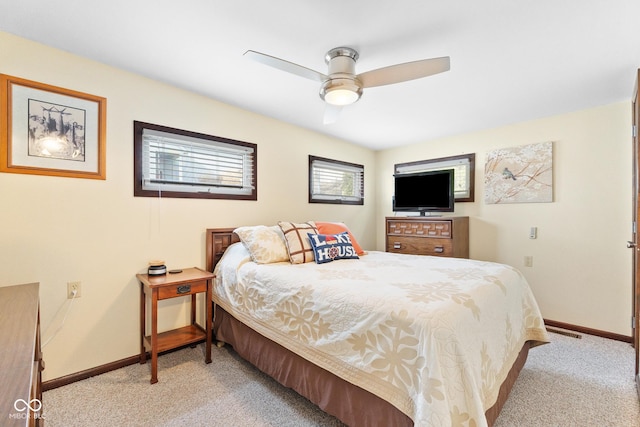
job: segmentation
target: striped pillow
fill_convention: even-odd
[[[308,233],[317,234],[318,232],[317,227],[313,221],[302,223],[285,222],[281,221],[277,224],[281,229],[284,235],[291,264],[300,264],[314,261],[314,252],[308,237]]]

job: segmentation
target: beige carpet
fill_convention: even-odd
[[[246,363],[228,348],[213,349],[213,364],[206,365],[203,360],[203,347],[187,348],[159,357],[159,383],[149,385],[149,365],[138,364],[43,393],[46,427],[97,426],[274,426],[280,427],[343,426],[335,419],[325,414],[312,404],[292,391],[281,386]],[[640,426],[640,408],[633,378],[633,350],[629,344],[583,335],[582,340],[551,333],[553,343],[532,349],[528,360],[497,422],[495,427],[567,427]]]

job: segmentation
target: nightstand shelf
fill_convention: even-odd
[[[200,343],[206,340],[206,331],[199,325],[190,325],[157,334],[157,337],[158,342],[157,347],[158,354],[181,346]],[[151,348],[151,336],[145,336],[145,343],[147,347]]]

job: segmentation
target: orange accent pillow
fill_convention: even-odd
[[[346,231],[351,239],[351,243],[355,250],[357,254],[361,256],[367,254],[360,246],[353,235],[348,228],[344,223],[326,222],[321,222],[315,221],[315,224],[318,230],[318,234],[338,234]]]

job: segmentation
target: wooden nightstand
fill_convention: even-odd
[[[154,276],[146,274],[136,274],[141,286],[140,299],[140,325],[141,341],[140,364],[146,363],[146,352],[150,350],[151,358],[151,384],[157,383],[157,357],[159,353],[182,346],[205,341],[205,362],[211,364],[212,323],[212,282],[214,275],[196,267],[185,269],[179,273]],[[158,334],[157,323],[158,315],[157,302],[161,300],[191,295],[191,324],[186,326]],[[205,324],[204,328],[196,322],[196,293],[205,293]],[[151,336],[146,336],[146,298],[150,298],[151,308]]]

